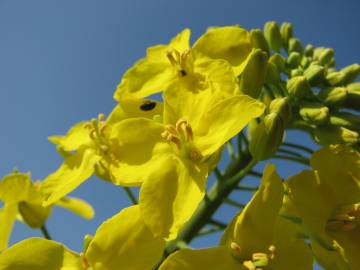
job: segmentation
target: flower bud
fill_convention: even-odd
[[[284,124],[288,122],[290,120],[291,114],[291,108],[289,103],[289,99],[286,97],[282,98],[277,98],[271,101],[269,108],[269,113],[276,113],[281,117],[284,122]]]
[[[39,228],[43,226],[51,213],[51,206],[45,207],[42,206],[38,204],[33,204],[26,202],[20,202],[18,208],[19,206],[19,211],[24,222],[32,228]]]
[[[304,55],[301,59],[300,65],[304,68],[306,68],[310,65],[311,61],[312,60],[308,58],[310,57],[306,57]]]
[[[317,86],[322,84],[325,78],[325,69],[321,66],[317,64],[312,64],[304,71],[304,75],[308,81],[311,86]]]
[[[360,65],[358,64],[353,64],[351,65],[346,67],[342,69],[340,71],[345,73],[345,80],[344,84],[348,84],[356,80],[360,73]]]
[[[279,71],[283,71],[285,70],[285,66],[286,60],[284,57],[277,53],[273,54],[269,59],[269,62],[273,63],[277,68]]]
[[[259,49],[254,49],[248,57],[246,65],[240,77],[239,83],[240,89],[243,93],[248,95],[254,98],[258,98],[262,87],[264,83],[267,70],[267,53]]]
[[[328,122],[329,118],[329,109],[325,106],[319,103],[311,103],[307,102],[300,105],[299,113],[302,119],[312,124],[323,124]]]
[[[337,113],[332,113],[330,116],[330,124],[337,126],[341,126],[352,130],[360,130],[360,117],[357,115],[347,112],[335,112]]]
[[[264,51],[269,52],[269,47],[267,43],[263,33],[261,29],[254,29],[250,31],[250,35],[252,47],[256,49],[260,49]]]
[[[356,109],[354,110],[359,110],[360,106],[360,82],[355,82],[350,84],[346,86],[347,92],[347,97],[345,103],[346,107]]]
[[[322,50],[318,57],[318,59],[321,65],[328,66],[330,66],[331,65],[333,60],[334,60],[334,50],[330,48],[324,48],[324,50]]]
[[[331,105],[336,106],[341,105],[346,99],[347,95],[347,91],[345,87],[332,87],[328,88],[322,88],[318,95],[321,100],[327,105]]]
[[[328,83],[332,86],[339,86],[344,85],[345,80],[346,78],[346,74],[344,72],[338,71],[334,71],[336,72],[331,72],[326,75],[326,79]]]
[[[296,52],[291,52],[287,60],[287,63],[290,68],[297,68],[299,65],[301,61],[301,57],[300,53]]]
[[[351,145],[355,144],[359,142],[359,136],[358,132],[350,130],[346,128],[338,126],[333,126],[327,125],[325,126],[320,126],[314,129],[314,137],[317,142],[322,145],[339,144],[344,144]]]
[[[291,97],[295,97],[299,99],[303,98],[306,94],[310,92],[310,88],[311,89],[309,84],[304,76],[295,76],[297,77],[293,77],[287,81],[287,90],[290,96]]]
[[[269,62],[267,66],[267,69],[265,82],[272,84],[275,84],[279,82],[280,80],[280,73],[275,64]]]
[[[289,45],[288,44],[289,39],[293,37],[293,28],[291,23],[287,22],[283,22],[280,28],[280,32],[282,40],[283,45],[285,46]]]
[[[302,55],[304,51],[303,45],[301,43],[299,39],[295,38],[290,38],[289,40],[288,47],[288,51],[289,53],[293,52],[297,52],[301,54]]]
[[[303,75],[303,71],[301,69],[297,68],[298,69],[292,69],[290,72],[290,76],[292,77],[301,76]]]
[[[315,47],[313,45],[309,44],[305,47],[305,55],[308,57],[312,57],[314,53]]]
[[[86,234],[83,240],[83,253],[85,254],[90,244],[94,237],[92,235],[88,234]]]
[[[250,152],[254,159],[259,161],[267,159],[271,157],[275,153],[282,142],[285,129],[284,128],[284,124],[282,118],[276,113],[271,113],[266,115],[261,123],[257,125],[252,135],[249,147]]]
[[[281,33],[280,35],[280,30],[276,22],[272,21],[268,22],[267,22],[264,27],[264,34],[265,38],[271,49],[277,52],[279,52],[281,48],[282,44]]]

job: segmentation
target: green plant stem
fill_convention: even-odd
[[[306,152],[310,154],[313,154],[314,151],[311,149],[302,145],[294,144],[295,143],[284,142],[282,145],[289,147],[298,149]]]
[[[244,208],[245,206],[245,204],[243,204],[229,198],[228,198],[224,200],[224,202],[235,207],[240,208]]]
[[[271,158],[278,159],[287,160],[299,163],[305,165],[309,166],[309,160],[307,159],[299,158],[291,156],[284,155],[280,155],[279,154],[275,155]]]
[[[41,227],[40,228],[40,229],[44,237],[45,238],[49,240],[53,240],[52,239],[45,225],[45,224]]]
[[[236,159],[236,158],[233,145],[231,141],[228,141],[226,144],[227,150],[229,155],[232,160]]]
[[[257,191],[258,189],[258,187],[255,187],[243,185],[239,185],[235,188],[238,190],[247,191]]]
[[[134,205],[138,203],[136,198],[135,196],[129,187],[123,187],[129,198],[132,203],[133,205],[134,203]]]
[[[301,158],[305,158],[305,157],[298,153],[290,150],[279,148],[277,152],[291,155]]]
[[[261,178],[262,177],[262,173],[260,173],[256,171],[250,171],[248,174],[253,176]]]
[[[222,228],[218,228],[218,227],[216,228],[205,228],[200,231],[197,235],[196,237],[200,237],[208,235],[214,233],[219,232],[224,230]]]
[[[199,232],[205,225],[211,221],[213,215],[223,202],[238,185],[241,179],[255,166],[257,162],[251,159],[250,155],[243,155],[243,157],[231,162],[225,171],[223,181],[214,183],[204,200],[202,201],[192,217],[180,231],[177,238],[168,244],[166,250],[167,255],[176,250],[177,242],[182,241],[189,243]]]

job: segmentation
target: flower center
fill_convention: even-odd
[[[264,269],[269,265],[270,261],[274,259],[275,255],[276,248],[273,245],[269,246],[268,251],[270,252],[266,253],[261,252],[253,253],[251,258],[250,260],[242,258],[241,253],[241,248],[237,243],[233,242],[232,242],[230,246],[232,253],[233,257],[237,260],[241,262],[247,269],[252,270],[260,270]]]
[[[106,130],[108,127],[105,122],[105,118],[104,114],[99,114],[97,119],[92,119],[86,126],[89,130],[90,137],[93,141],[95,144],[96,148],[100,155],[105,156],[109,154],[110,146],[109,142],[106,135]]]
[[[179,77],[183,77],[187,76],[190,71],[189,59],[191,54],[191,50],[189,49],[181,53],[178,51],[174,49],[170,49],[167,53],[167,57],[169,60],[172,66],[176,68],[177,73]]]
[[[177,121],[176,125],[167,125],[164,132],[161,135],[166,141],[175,145],[179,151],[181,156],[188,158],[194,161],[198,161],[202,158],[201,153],[197,150],[193,144],[193,131],[188,121],[184,119],[181,119]]]
[[[360,226],[360,202],[355,204],[345,205],[340,207],[335,210],[332,215],[327,222],[326,226],[326,230],[327,229],[331,231],[349,231],[353,230],[357,227]]]

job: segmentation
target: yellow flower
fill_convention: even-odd
[[[309,171],[304,171],[299,174],[289,178],[287,182],[289,200],[294,210],[295,214],[301,218],[305,233],[308,233],[312,240],[312,248],[319,262],[324,265],[327,269],[360,269],[360,157],[359,153],[355,150],[343,145],[334,145],[322,149],[313,155],[310,162],[313,170]]]
[[[200,94],[173,89],[165,93],[164,115],[162,123],[143,118],[124,120],[113,126],[111,137],[118,145],[113,147],[119,155],[119,168],[116,172],[115,178],[120,185],[131,186],[143,181],[140,191],[140,208],[145,221],[154,235],[171,239],[175,238],[178,231],[181,227],[191,216],[204,196],[206,180],[208,173],[211,159],[222,146],[226,142],[234,136],[252,119],[261,115],[264,109],[263,104],[245,95],[237,95],[215,102],[212,95],[205,91]],[[180,101],[183,106],[178,106]]]
[[[32,269],[41,270],[118,270],[138,270],[151,269],[158,261],[161,257],[165,244],[164,240],[158,238],[154,238],[143,222],[140,214],[138,206],[133,206],[123,210],[116,215],[104,222],[97,230],[95,236],[91,239],[89,244],[85,245],[83,253],[78,254],[59,243],[39,238],[31,238],[20,242],[6,250],[0,255],[0,270],[28,270]]]
[[[197,91],[207,88],[215,89],[227,93],[234,90],[236,85],[236,76],[239,75],[244,68],[244,63],[251,50],[249,33],[243,29],[237,26],[220,27],[211,28],[195,42],[194,46],[190,50],[190,30],[186,29],[173,38],[168,45],[159,45],[148,48],[146,57],[140,60],[125,73],[114,95],[115,99],[119,101],[125,96],[145,97],[158,92],[168,89],[171,84],[179,84],[182,88]]]
[[[198,250],[184,249],[174,253],[161,265],[160,270],[194,270],[198,269],[219,270],[225,269],[230,270],[253,270],[258,269],[275,270],[284,269],[301,270],[312,269],[312,260],[310,251],[302,240],[296,238],[296,227],[290,222],[277,215],[282,204],[283,194],[283,187],[281,179],[277,174],[273,165],[268,165],[265,169],[260,187],[243,211],[238,214],[228,226],[221,240],[220,246],[206,249]]]
[[[127,99],[121,101],[115,108],[106,121],[101,113],[97,119],[85,122],[81,122],[72,127],[65,136],[53,136],[48,139],[56,144],[59,151],[64,157],[64,162],[57,170],[46,178],[42,186],[42,191],[45,197],[44,207],[51,204],[69,193],[75,189],[83,182],[95,173],[101,178],[110,181],[114,182],[113,176],[114,170],[118,170],[118,164],[116,151],[113,147],[113,141],[108,138],[111,131],[111,127],[116,123],[125,119],[136,117],[152,118],[157,115],[162,115],[162,104],[158,101],[139,99]],[[140,185],[141,181],[136,184]]]
[[[52,207],[53,206],[43,207],[42,204],[43,199],[40,190],[41,182],[37,182],[33,183],[30,178],[30,174],[15,172],[4,177],[0,183],[0,199],[4,204],[2,209],[0,209],[0,251],[7,247],[12,228],[14,223],[17,218],[33,228],[38,228],[42,227],[51,213]],[[91,206],[84,201],[76,198],[64,197],[53,203],[69,210],[84,218],[89,219],[93,218],[94,212]]]

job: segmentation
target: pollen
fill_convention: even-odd
[[[187,76],[190,70],[189,59],[191,54],[191,50],[189,49],[181,53],[177,50],[173,49],[169,49],[171,50],[168,50],[166,55],[171,65],[175,68],[177,73],[179,77],[183,77]]]

